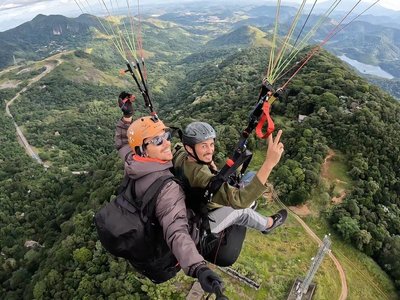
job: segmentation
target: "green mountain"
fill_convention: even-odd
[[[13,64],[15,59],[16,63],[42,59],[50,55],[72,49],[83,48],[90,48],[98,51],[98,55],[102,56],[109,60],[118,55],[115,50],[110,55],[110,44],[112,43],[109,26],[119,27],[123,32],[127,31],[123,24],[129,19],[120,17],[110,21],[104,19],[100,21],[94,16],[84,14],[76,18],[69,18],[62,16],[49,16],[39,15],[32,20],[13,29],[0,33],[0,44],[5,45],[0,48],[0,68]],[[172,57],[181,58],[181,54],[186,55],[197,49],[206,42],[207,38],[189,32],[173,23],[150,18],[142,23],[142,31],[147,57],[157,56],[157,60],[169,59]],[[106,33],[100,22],[108,29]]]
[[[237,23],[244,24],[252,24],[258,26],[264,26],[273,25],[275,21],[276,13],[276,6],[270,5],[262,5],[260,6],[252,7],[252,8],[245,10],[246,14],[249,18],[247,18],[241,21]],[[281,5],[280,8],[280,23],[285,24],[291,21],[293,17],[297,12],[297,8],[289,6]]]
[[[386,71],[396,77],[400,77],[400,30],[380,25],[374,25],[370,23],[358,21],[353,23],[347,28],[342,31],[327,45],[327,49],[334,51],[337,54],[344,54],[350,58],[357,60],[364,63],[379,66]]]
[[[2,46],[0,48],[0,68],[14,63],[14,58],[17,62],[22,61],[42,59],[52,54],[77,47],[83,45],[92,39],[91,27],[99,27],[99,24],[95,17],[88,15],[82,15],[76,18],[69,18],[59,15],[46,16],[42,15],[38,15],[31,21],[25,23],[15,28],[0,33],[0,42]]]
[[[175,23],[161,20],[154,18],[150,18],[142,23],[144,46],[146,50],[157,54],[158,57],[162,57],[168,59],[179,59],[187,55],[200,49],[209,38],[206,36],[189,32],[186,28],[179,26]]]
[[[207,45],[209,47],[230,47],[234,46],[235,47],[244,46],[248,47],[249,46],[271,46],[271,38],[264,32],[256,27],[252,26],[244,26],[225,34],[224,34],[208,42]]]
[[[173,13],[169,12],[160,16],[160,18],[179,24],[191,33],[206,34],[213,38],[208,44],[213,47],[228,47],[238,43],[242,45],[249,44],[269,44],[262,39],[257,38],[257,34],[242,26],[257,27],[268,34],[274,26],[276,7],[268,5],[249,5],[245,7],[238,4],[235,11],[230,6],[229,9],[211,10],[209,4],[195,9],[183,8]],[[381,67],[385,71],[397,78],[400,76],[399,70],[400,52],[399,35],[395,20],[389,18],[395,18],[396,14],[387,10],[383,10],[379,13],[388,17],[368,15],[363,16],[345,28],[332,38],[324,47],[339,56],[344,54],[350,58],[363,63]],[[312,44],[318,44],[327,37],[327,36],[346,12],[340,11],[328,18],[317,32],[316,36],[308,41]],[[316,13],[324,11],[328,8],[323,4],[317,5],[313,15],[308,18],[307,14],[309,10],[306,8],[293,34],[293,40],[297,37],[304,22],[308,19],[305,30],[301,36],[300,40],[321,17]],[[286,35],[297,9],[289,6],[281,6],[279,32],[282,37]],[[395,97],[399,92],[396,82],[388,82],[380,86],[384,88],[390,85],[389,89]],[[383,81],[378,78],[374,81],[379,83]]]
[[[14,121],[4,113],[0,115],[2,131],[0,153],[0,236],[5,237],[0,240],[0,293],[7,299],[55,299],[90,298],[183,299],[194,280],[181,274],[172,281],[157,286],[137,275],[126,262],[109,256],[100,245],[92,221],[93,213],[115,196],[115,190],[123,176],[122,163],[113,149],[113,130],[120,113],[115,100],[121,90],[134,91],[138,97],[135,103],[135,117],[147,113],[130,77],[119,77],[116,72],[124,63],[104,40],[96,35],[85,48],[29,66],[25,66],[0,74],[0,85],[11,80],[19,82],[20,86],[0,88],[0,97],[8,102],[26,84],[27,80],[43,72],[43,65],[63,61],[58,67],[28,89],[11,107]],[[400,105],[391,96],[358,76],[342,62],[324,50],[311,60],[288,86],[282,98],[274,103],[271,113],[277,128],[283,130],[284,156],[271,178],[282,200],[289,205],[308,204],[317,216],[309,215],[305,219],[319,235],[332,231],[333,251],[345,267],[350,299],[396,299],[394,284],[399,290],[400,232],[399,184]],[[150,19],[143,22],[144,42],[147,56],[149,83],[159,116],[168,124],[183,126],[193,120],[207,120],[218,132],[216,161],[221,164],[231,152],[255,103],[268,60],[268,51],[259,43],[265,33],[254,27],[242,27],[222,37],[231,46],[213,49],[204,43],[213,37],[193,33],[173,22]],[[228,294],[232,299],[285,299],[295,277],[307,272],[310,259],[317,249],[294,219],[290,219],[281,232],[266,237],[256,232],[248,232],[244,250],[235,268],[262,284],[257,292],[223,274]],[[322,179],[321,170],[329,148],[342,153],[342,168],[346,176],[346,196],[339,205],[330,203],[340,182],[328,184]],[[315,279],[318,283],[316,299],[338,298],[341,290],[331,261],[325,261]],[[39,154],[50,166],[46,171],[26,155],[16,140],[13,121],[17,122]],[[257,170],[265,155],[265,142],[251,135],[248,146],[254,153],[252,168]],[[278,205],[261,206],[261,212],[269,215]],[[374,259],[390,277],[391,281],[368,256]],[[302,123],[298,121],[299,114],[308,116]],[[77,176],[70,171],[87,171]],[[287,74],[277,85],[283,84],[288,78]]]

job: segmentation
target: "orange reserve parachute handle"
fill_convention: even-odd
[[[275,127],[274,123],[270,115],[270,109],[271,105],[269,101],[268,102],[264,102],[262,109],[262,114],[255,129],[255,132],[258,138],[260,138],[265,139],[266,138],[274,131]],[[263,133],[262,130],[266,121],[267,121],[267,129],[266,133]]]

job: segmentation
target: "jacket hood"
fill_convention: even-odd
[[[151,173],[167,170],[173,167],[172,161],[161,161],[143,158],[133,155],[128,158],[125,163],[125,168],[126,172],[130,177],[134,179],[138,179]]]

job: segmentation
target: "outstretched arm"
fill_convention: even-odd
[[[187,216],[185,201],[185,194],[179,185],[175,182],[170,182],[162,190],[157,200],[156,207],[156,216],[163,230],[164,238],[172,252],[185,272],[187,273],[189,267],[204,261],[204,258],[199,253],[196,247],[196,244],[189,232],[189,226]]]
[[[157,200],[156,211],[156,216],[163,230],[164,238],[175,257],[186,274],[193,277],[197,277],[203,289],[207,292],[214,292],[214,285],[216,282],[220,285],[223,283],[220,277],[207,267],[203,257],[198,252],[194,238],[190,233],[185,204],[184,193],[180,186],[174,182],[172,182],[164,187]]]

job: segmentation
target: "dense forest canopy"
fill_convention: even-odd
[[[125,78],[117,78],[115,54],[103,45],[105,39],[99,38],[91,42],[95,50],[91,52],[80,50],[62,57],[63,63],[47,76],[30,87],[10,108],[16,123],[21,126],[29,141],[51,166],[46,170],[25,154],[15,137],[15,129],[11,118],[1,113],[0,186],[0,246],[0,293],[8,299],[55,299],[92,298],[107,299],[185,298],[175,282],[187,289],[193,280],[180,275],[177,279],[157,287],[135,274],[124,260],[115,260],[102,249],[92,223],[93,213],[102,205],[114,197],[115,190],[123,176],[122,165],[113,149],[113,130],[120,113],[115,101],[121,89],[132,89],[133,84]],[[290,84],[281,99],[273,105],[272,113],[277,129],[283,129],[284,157],[272,176],[272,181],[282,200],[289,205],[304,204],[317,190],[323,203],[322,216],[328,218],[332,227],[347,241],[376,260],[400,288],[400,104],[389,95],[358,76],[333,55],[323,51],[314,57]],[[194,120],[207,120],[217,129],[217,162],[222,163],[232,150],[255,102],[268,57],[265,47],[202,49],[202,42],[194,37],[183,39],[189,32],[179,29],[169,30],[145,24],[144,29],[153,56],[149,59],[149,82],[160,116],[170,125],[184,126]],[[352,186],[342,204],[334,206],[329,204],[333,189],[320,180],[321,166],[330,148],[344,153]],[[9,78],[20,81],[23,87],[28,78],[40,72],[40,68],[27,74],[10,73]],[[265,151],[265,142],[251,136],[248,148],[257,151]],[[7,101],[14,97],[19,88],[0,89],[1,98]],[[135,116],[147,113],[138,94]],[[89,174],[71,175],[75,170],[85,171]],[[171,56],[174,46],[178,48],[179,55]],[[298,115],[306,115],[305,121],[299,122]]]

